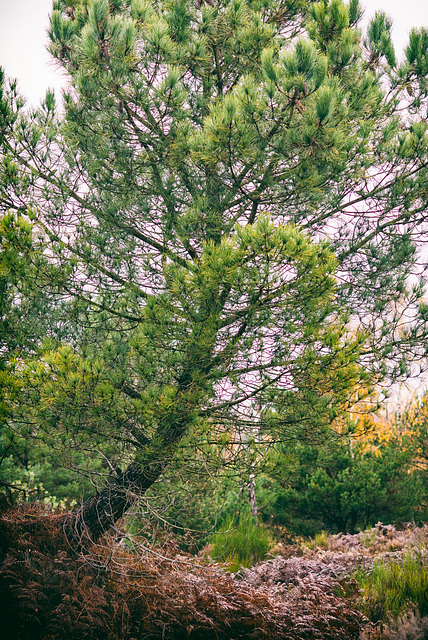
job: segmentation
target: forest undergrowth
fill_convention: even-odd
[[[68,545],[61,528],[61,518],[35,505],[25,505],[0,516],[0,616],[3,631],[9,640],[90,640],[193,639],[281,638],[287,640],[388,640],[415,640],[428,637],[428,612],[426,600],[428,526],[404,525],[400,528],[380,525],[355,535],[322,536],[322,546],[315,542],[276,546],[277,556],[234,574],[208,559],[184,554],[172,545],[154,553],[139,545],[129,549],[122,540],[106,536],[102,543],[77,552]],[[394,602],[394,589],[400,592],[400,606],[388,610],[388,597]]]

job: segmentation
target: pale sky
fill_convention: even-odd
[[[64,74],[59,70],[46,51],[48,16],[51,10],[52,0],[0,0],[0,65],[5,68],[8,75],[19,79],[20,90],[32,105],[36,105],[44,95],[47,88],[55,88],[58,92],[64,84]],[[366,8],[365,21],[378,10],[384,10],[394,20],[393,36],[399,58],[405,45],[410,29],[415,26],[428,26],[428,0],[362,0],[361,4]]]

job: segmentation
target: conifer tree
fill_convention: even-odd
[[[37,427],[85,444],[116,450],[116,466],[105,487],[69,518],[69,525],[80,534],[85,525],[95,540],[128,509],[133,500],[157,481],[183,438],[202,436],[222,442],[306,438],[332,421],[361,382],[391,380],[408,373],[426,357],[426,306],[422,303],[424,266],[419,255],[427,202],[427,31],[412,31],[404,63],[397,64],[390,36],[391,22],[378,12],[363,37],[357,26],[361,13],[358,1],[324,0],[219,0],[212,3],[187,0],[55,0],[50,27],[51,52],[69,75],[70,87],[64,98],[64,115],[59,115],[51,92],[36,112],[26,114],[13,86],[3,80],[0,115],[2,155],[1,209],[27,216],[49,244],[47,255],[53,266],[51,289],[73,302],[74,339],[60,349],[40,351],[27,369],[27,404]]]

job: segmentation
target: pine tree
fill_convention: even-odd
[[[128,509],[136,494],[142,494],[159,478],[182,439],[209,433],[220,442],[309,438],[311,433],[328,425],[349,402],[360,382],[390,380],[407,374],[416,360],[422,364],[427,351],[422,272],[418,251],[425,218],[427,192],[426,73],[428,62],[425,30],[412,32],[404,63],[397,65],[390,37],[391,22],[382,14],[376,14],[364,40],[357,26],[361,13],[358,2],[293,0],[220,0],[212,4],[181,0],[56,0],[51,19],[51,52],[69,74],[71,86],[64,98],[64,116],[58,116],[51,92],[37,112],[26,114],[14,90],[3,81],[0,122],[2,153],[1,209],[27,215],[49,244],[53,289],[74,302],[73,316],[82,329],[67,347],[38,356],[27,401],[41,429],[54,422],[56,432],[117,449],[118,467],[102,490],[68,518],[71,527],[81,533],[85,524],[95,540]]]

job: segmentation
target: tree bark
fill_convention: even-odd
[[[166,465],[166,461],[158,459],[152,463],[143,465],[138,462],[131,463],[127,469],[115,478],[111,479],[101,491],[87,500],[77,509],[68,514],[64,519],[63,528],[66,537],[73,546],[83,548],[86,542],[95,542],[116,523],[135,502],[138,496],[143,495],[161,474]]]
[[[79,508],[73,511],[64,518],[63,530],[71,545],[82,549],[86,542],[95,542],[116,523],[135,502],[142,495],[148,490],[159,477],[167,465],[176,444],[181,440],[189,425],[189,408],[194,408],[201,394],[200,390],[195,393],[195,389],[192,378],[193,367],[189,367],[182,372],[178,384],[178,394],[174,406],[168,410],[159,422],[157,432],[150,442],[144,435],[144,442],[136,460],[114,478],[111,478],[107,484],[99,493],[85,501]],[[192,396],[189,402],[188,393]]]
[[[255,491],[255,476],[252,472],[249,477],[249,496],[252,512],[253,519],[256,523],[257,521],[257,515],[258,511],[256,498]]]

